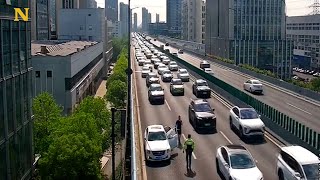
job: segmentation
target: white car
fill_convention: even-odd
[[[169,66],[169,70],[173,71],[177,71],[178,69],[178,64],[174,61],[170,61]]]
[[[141,66],[143,66],[145,62],[145,59],[139,59],[138,61],[138,65]]]
[[[294,145],[293,146],[281,147],[280,153],[279,154],[277,158],[277,173],[280,180],[286,179],[287,180],[319,180],[320,178],[319,168],[320,160],[317,156],[308,150],[300,146]]]
[[[168,69],[162,71],[162,76],[161,77],[163,82],[171,82],[171,80],[173,77],[173,76],[172,72]]]
[[[263,174],[258,168],[256,164],[254,159],[251,154],[244,146],[240,145],[224,145],[226,146],[221,146],[217,149],[216,156],[216,163],[217,171],[219,171],[224,177],[224,179],[229,180],[263,180]]]
[[[258,92],[258,93],[262,94],[263,92],[263,86],[261,82],[258,80],[250,79],[246,81],[243,86],[244,90],[246,90],[252,93]]]
[[[242,107],[234,106],[234,107],[230,109],[230,114],[229,118],[230,128],[232,129],[236,129],[239,133],[241,138],[256,136],[260,136],[260,137],[264,138],[265,129],[265,125],[261,119],[260,120],[260,115],[256,112],[254,108],[250,107]]]
[[[162,59],[162,63],[166,65],[169,65],[170,61],[170,59],[166,57],[167,58],[164,58]]]
[[[204,72],[205,72],[211,75],[214,75],[213,71],[211,70],[213,69],[208,68],[204,68]]]
[[[169,58],[167,56],[163,55],[162,55],[159,57],[161,61],[162,60],[165,58]]]
[[[158,67],[158,74],[161,75],[162,75],[163,71],[168,70],[169,70],[167,66],[163,64],[160,64]]]
[[[178,136],[175,132],[175,129],[173,129],[169,127],[165,127],[162,125],[149,125],[145,130],[144,137],[145,157],[147,161],[163,161],[170,160],[171,158],[171,153],[174,149],[178,147]]]
[[[149,66],[144,66],[142,67],[141,76],[142,78],[146,78],[149,72],[153,72],[151,71]]]
[[[177,75],[177,77],[183,81],[189,82],[190,77],[188,72],[187,69],[179,69]]]

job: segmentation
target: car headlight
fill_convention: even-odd
[[[149,150],[147,150],[147,154],[151,154],[151,151]]]
[[[244,132],[248,132],[249,128],[247,127],[245,127],[243,128]]]
[[[197,117],[197,119],[201,120],[203,118],[201,117]]]

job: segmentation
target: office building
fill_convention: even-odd
[[[32,166],[34,161],[33,142],[33,124],[31,116],[32,87],[32,74],[31,51],[31,19],[32,17],[29,10],[29,21],[14,21],[14,8],[18,7],[23,8],[31,7],[30,1],[5,1],[1,1],[0,10],[0,83],[0,179],[3,180],[24,180],[31,179],[32,173]]]
[[[98,82],[104,70],[105,61],[103,59],[103,42],[85,41],[36,41],[32,43],[32,62],[34,70],[33,76],[34,80],[33,91],[35,95],[45,91],[51,93],[59,105],[63,106],[64,113],[68,114],[72,112],[76,106],[76,104],[80,103],[82,99],[89,95],[93,95],[98,87]]]
[[[58,37],[59,40],[76,40],[97,41],[99,42],[104,41],[105,23],[105,14],[104,9],[100,8],[93,8],[89,9],[61,9],[59,13],[61,18],[58,22],[59,22]]]
[[[56,1],[54,0],[50,0],[48,1],[49,7],[48,6],[49,16],[49,38],[50,40],[54,40],[57,39],[56,24]],[[32,1],[31,2],[32,4]]]
[[[166,0],[166,21],[168,28],[169,33],[171,37],[173,37],[180,38],[181,34],[181,14],[182,0]]]
[[[123,37],[128,35],[128,10],[129,6],[128,5],[123,3],[122,1],[120,4],[120,16],[119,20],[120,22],[121,36]]]
[[[206,33],[205,44],[207,54],[217,56],[234,60],[237,65],[242,64],[248,64],[263,69],[269,70],[278,75],[278,77],[283,79],[290,78],[291,74],[292,42],[286,40],[285,17],[285,1],[264,0],[262,4],[255,1],[248,1],[242,0],[234,1],[237,3],[231,3],[231,1],[215,0],[206,0],[206,6],[210,8],[210,12],[207,8],[206,15]],[[262,11],[262,10],[268,9],[268,11]],[[247,8],[249,7],[256,7],[254,8]]]
[[[113,22],[118,21],[118,0],[105,0],[105,15],[107,18],[107,19],[112,21]]]
[[[149,34],[152,35],[157,35],[155,36],[160,35],[167,36],[168,34],[168,28],[166,23],[164,22],[160,22],[158,23],[150,23],[149,26]]]
[[[142,9],[142,30],[143,32],[147,32],[148,30],[148,23],[149,15],[147,14],[149,14],[147,9],[144,7]]]
[[[80,9],[91,8],[97,8],[97,4],[95,0],[79,0],[79,7]]]
[[[137,32],[137,13],[134,13],[133,27],[133,31]]]
[[[159,23],[159,14],[156,14],[156,23]]]
[[[31,13],[31,18],[33,19],[31,27],[31,32],[32,34],[31,39],[34,40],[48,40],[49,38],[50,29],[49,26],[49,1],[37,0],[33,1],[31,1],[31,6],[33,10],[33,11],[29,12]]]
[[[206,1],[202,1],[202,5],[201,12],[202,12],[201,19],[201,43],[204,44],[205,42],[205,33],[206,17]],[[197,37],[197,39],[200,39],[200,37]],[[200,40],[196,40],[199,42],[200,42]]]
[[[319,58],[320,50],[320,45],[319,41],[320,31],[320,15],[319,14],[315,15],[299,16],[287,17],[287,38],[294,41],[293,58],[292,63],[293,65],[301,68],[313,70],[320,71],[320,56]]]
[[[152,22],[152,17],[151,13],[148,13],[148,24]]]

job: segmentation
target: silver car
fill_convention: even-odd
[[[184,95],[184,87],[183,83],[181,79],[174,78],[171,80],[170,87],[170,91],[172,95],[178,95],[176,94],[183,95]]]
[[[189,82],[190,77],[188,72],[187,69],[179,69],[177,75],[177,77],[183,81]]]
[[[173,71],[177,71],[178,69],[178,65],[175,61],[171,61],[169,64],[169,70]]]
[[[170,82],[173,77],[173,76],[172,72],[168,69],[162,71],[162,76],[161,77],[163,82]]]

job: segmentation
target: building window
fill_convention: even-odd
[[[36,71],[35,74],[36,74],[36,78],[40,78],[40,71]]]
[[[50,78],[52,77],[52,71],[47,71],[47,77]]]
[[[8,130],[9,135],[12,131],[13,133],[14,127],[13,110],[13,103],[12,98],[14,90],[13,92],[12,81],[12,79],[10,79],[6,81],[6,94],[7,100],[6,98],[7,102],[7,114]]]
[[[88,28],[90,30],[92,30],[92,25],[89,25]]]
[[[91,16],[91,14],[88,14],[88,16]]]
[[[0,88],[1,86],[0,91],[0,141],[3,140],[4,136],[4,107],[3,96],[4,98],[3,93],[3,88],[1,87],[4,87],[4,83],[2,82],[0,82]],[[0,173],[0,178],[2,177]],[[1,170],[1,166],[0,164],[0,168]]]
[[[84,26],[82,24],[80,27],[80,30],[84,30]]]

